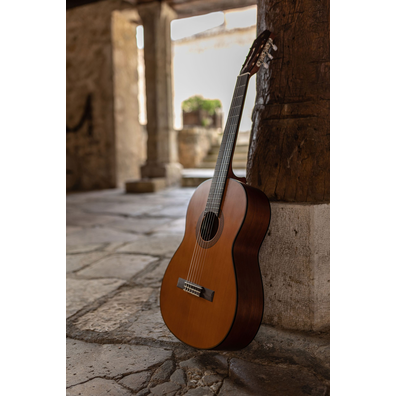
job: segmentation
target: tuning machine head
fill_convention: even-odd
[[[262,65],[266,69],[270,68],[268,64],[274,57],[269,53],[273,50],[276,51],[277,47],[273,44],[273,40],[274,36],[269,30],[266,30],[257,37],[249,51],[249,52],[243,65],[240,74],[249,73],[251,76],[257,72]]]
[[[273,51],[277,51],[278,47],[274,44],[272,38],[269,38],[268,41],[269,42],[271,47],[272,47]]]

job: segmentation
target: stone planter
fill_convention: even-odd
[[[215,128],[207,128],[196,126],[185,126],[178,134],[178,144],[179,162],[186,168],[194,168],[198,166],[206,155],[212,146],[214,144],[218,143],[221,129]]]
[[[188,112],[183,111],[183,126],[187,127],[196,126],[210,128],[222,128],[222,114],[221,110],[217,111],[214,115],[209,115],[207,111],[203,110],[198,110],[194,111]]]

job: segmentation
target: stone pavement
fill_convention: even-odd
[[[217,395],[263,395],[270,396],[329,395],[328,339],[326,335],[293,333],[263,325],[253,342],[245,350],[234,352],[219,352],[195,350],[181,343],[168,330],[162,320],[159,308],[159,293],[162,277],[168,263],[183,237],[186,208],[194,189],[173,188],[154,194],[127,195],[118,189],[67,195],[67,395],[97,396],[106,395],[120,396],[129,395],[179,395],[194,396]]]

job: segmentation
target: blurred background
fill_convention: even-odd
[[[177,15],[170,9],[150,9],[150,3],[139,6],[147,9],[139,12],[138,4],[109,0],[83,4],[68,1],[67,22],[67,191],[123,187],[126,181],[140,180],[141,168],[146,163],[177,163],[184,167],[178,181],[186,185],[196,185],[213,174],[226,117],[228,113],[237,76],[256,35],[257,7],[252,1],[222,2],[231,9],[222,10],[220,1],[193,7],[181,8]],[[255,75],[250,82],[240,127],[240,134],[233,164],[237,174],[245,175],[252,112],[255,100]],[[206,103],[217,99],[218,107],[208,112],[198,107],[183,109],[183,103],[197,96]],[[168,147],[169,154],[163,159],[158,152],[161,148],[154,148],[148,158],[147,148],[150,131],[158,143]],[[160,33],[158,25],[144,24],[144,12],[166,19],[170,23]],[[153,118],[161,117],[165,126],[161,128]],[[147,131],[147,121],[156,106],[151,116],[152,130]],[[147,88],[146,78],[155,83]],[[157,37],[165,35],[170,27],[170,37]],[[142,176],[155,177],[150,172]],[[148,102],[147,97],[151,95],[155,98]]]

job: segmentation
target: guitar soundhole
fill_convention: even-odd
[[[216,215],[212,212],[207,212],[209,213],[206,213],[202,221],[200,231],[201,238],[205,241],[209,241],[214,238],[217,232],[219,225],[219,220]]]

